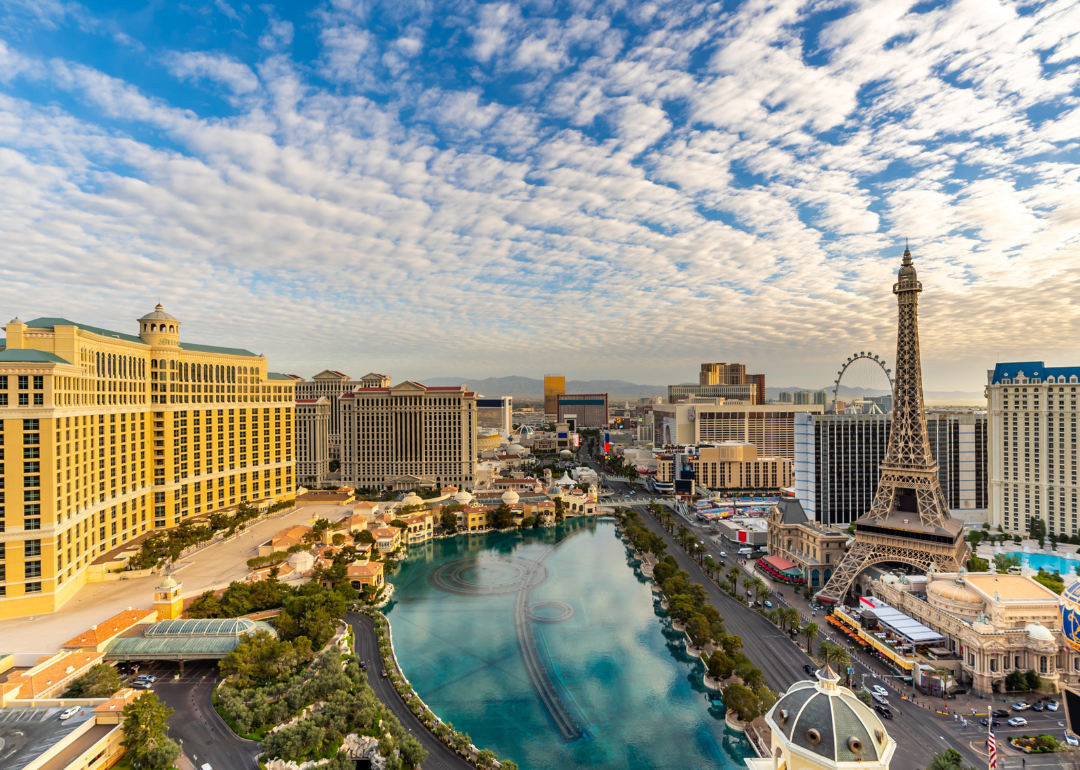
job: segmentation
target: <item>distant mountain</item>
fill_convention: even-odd
[[[516,376],[477,379],[471,379],[467,377],[439,377],[420,380],[423,384],[435,386],[452,386],[466,384],[475,391],[490,396],[511,396],[525,398],[543,398],[543,380]],[[566,386],[567,393],[608,393],[610,398],[635,398],[641,396],[666,396],[667,386],[638,384],[620,380],[568,380]]]

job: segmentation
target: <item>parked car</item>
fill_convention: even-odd
[[[871,689],[873,692],[883,696],[887,696],[890,692],[882,686],[878,685],[872,685]]]
[[[73,706],[64,710],[59,714],[59,718],[61,721],[69,719],[80,711],[80,706]]]
[[[1012,705],[1012,710],[1017,712],[1029,709],[1031,705],[1025,702],[1017,702]]]
[[[157,677],[148,674],[144,674],[136,677],[135,681],[147,681],[153,683],[157,681]]]
[[[881,716],[886,719],[893,719],[893,713],[887,708],[881,705],[875,705],[874,710]]]
[[[134,689],[143,689],[148,690],[152,688],[153,684],[152,682],[144,680],[136,681],[131,684]]]
[[[1077,738],[1077,736],[1069,732],[1065,732],[1064,736],[1067,744],[1071,746],[1080,746],[1080,739]]]
[[[1044,710],[1045,706],[1042,701],[1038,701],[1032,707],[1035,712],[1041,712]]]
[[[1028,723],[1026,719],[1021,717],[1014,717],[1008,720],[1008,724],[1013,727],[1027,726]]]
[[[1059,705],[1057,701],[1051,700],[1046,703],[1046,707],[1048,711],[1054,712],[1058,711]]]
[[[1009,717],[1010,713],[1009,711],[1001,709],[997,709],[992,711],[991,716],[997,718],[1005,718]]]

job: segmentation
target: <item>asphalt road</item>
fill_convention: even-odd
[[[365,615],[351,613],[345,617],[352,627],[354,635],[354,649],[359,659],[366,662],[368,680],[376,695],[398,719],[404,728],[419,740],[430,755],[422,767],[426,770],[465,770],[473,767],[435,737],[405,705],[389,680],[381,677],[385,668],[378,650],[378,639],[373,620]]]
[[[213,707],[211,697],[218,680],[215,663],[187,663],[184,675],[179,679],[173,679],[178,669],[173,666],[153,666],[152,673],[159,678],[152,688],[161,700],[176,712],[169,718],[169,734],[172,739],[182,743],[183,751],[199,769],[207,762],[214,770],[242,770],[258,768],[259,743],[236,737]]]

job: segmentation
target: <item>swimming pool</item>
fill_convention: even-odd
[[[1080,564],[1080,554],[1071,554],[1075,558],[1069,559],[1063,555],[1040,553],[1018,553],[1022,564],[1036,570],[1043,569],[1049,572],[1057,571],[1064,576],[1068,574],[1077,574],[1076,569]]]

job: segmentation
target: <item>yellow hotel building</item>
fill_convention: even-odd
[[[245,501],[291,498],[295,493],[293,437],[294,382],[286,376],[268,372],[266,358],[241,349],[180,342],[180,322],[158,307],[138,321],[138,335],[117,333],[58,318],[41,318],[25,324],[17,318],[5,326],[7,337],[0,354],[0,619],[58,610],[86,581],[87,566],[97,557],[150,530],[175,526],[186,518]]]

